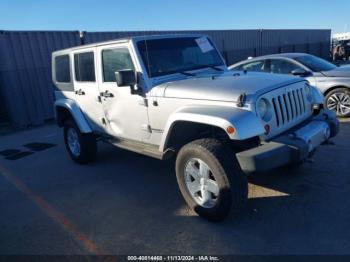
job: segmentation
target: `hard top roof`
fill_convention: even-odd
[[[181,33],[183,34],[170,34],[150,35],[145,35],[125,37],[112,40],[105,41],[93,43],[91,44],[77,46],[65,49],[55,51],[54,53],[59,52],[63,52],[61,51],[67,52],[94,47],[106,45],[109,45],[117,43],[121,43],[131,41],[136,41],[134,42],[145,40],[160,39],[169,38],[173,38],[194,37],[198,37],[207,36],[203,34],[192,34],[194,33],[185,34]]]

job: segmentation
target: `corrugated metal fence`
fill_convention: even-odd
[[[200,31],[150,31],[96,32],[83,32],[82,36],[78,31],[61,32],[57,31],[40,32],[32,31],[21,32],[17,31],[0,31],[0,121],[9,120],[14,126],[26,126],[40,124],[46,120],[53,118],[53,93],[54,87],[51,80],[51,55],[53,51],[74,46],[131,36],[157,34],[176,34],[196,33],[209,35],[229,64],[245,59],[250,56],[257,56],[265,54],[284,52],[307,52],[328,59],[329,55],[331,31],[327,30],[204,30]]]
[[[261,49],[260,51],[261,55],[267,54],[287,52],[297,52],[308,53],[316,55],[325,59],[329,60],[330,56],[330,48],[331,30],[262,30],[261,37]]]
[[[0,72],[1,102],[5,104],[7,118],[8,117],[13,125],[18,126],[24,126],[40,124],[45,120],[53,117],[53,93],[54,87],[51,80],[51,54],[53,51],[69,47],[75,46],[80,44],[80,36],[78,31],[72,32],[15,32],[5,31],[0,33]]]

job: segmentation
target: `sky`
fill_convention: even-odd
[[[332,33],[350,31],[350,0],[319,0],[315,1],[307,0],[245,0],[229,0],[212,0],[208,1],[188,0],[175,0],[171,1],[153,0],[138,1],[134,0],[59,0],[1,0],[0,11],[0,30],[69,30],[92,31],[126,31],[135,30],[139,31],[156,30],[192,30],[199,29],[204,30],[227,29],[332,29]]]

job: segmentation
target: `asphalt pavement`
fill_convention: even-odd
[[[161,161],[99,143],[99,156],[95,163],[84,166],[77,165],[70,160],[63,145],[62,130],[53,124],[33,129],[0,136],[0,254],[58,254],[62,255],[77,254],[121,254],[125,255],[214,254],[218,255],[229,254],[350,254],[350,170],[350,122],[342,122],[340,134],[334,140],[334,145],[321,146],[314,156],[314,163],[307,163],[297,168],[283,168],[249,177],[249,200],[246,208],[237,214],[232,214],[221,223],[212,223],[200,218],[187,209],[178,189],[172,161]]]

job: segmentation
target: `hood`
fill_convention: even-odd
[[[344,66],[336,67],[335,69],[327,71],[322,71],[322,75],[323,74],[328,77],[350,77],[350,65],[342,65]]]
[[[304,81],[302,78],[285,75],[281,75],[264,73],[255,73],[249,72],[245,74],[240,71],[238,76],[233,76],[236,72],[231,71],[215,77],[208,76],[198,77],[193,77],[163,84],[158,87],[164,89],[162,92],[164,97],[205,100],[222,101],[231,101],[236,102],[242,93],[246,93],[247,103],[248,103],[257,96],[283,86],[302,81]]]

